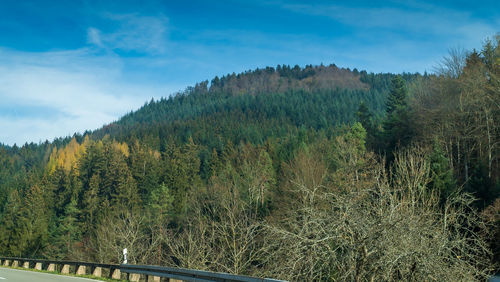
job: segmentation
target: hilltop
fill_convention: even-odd
[[[237,145],[240,141],[261,144],[269,137],[281,137],[300,128],[320,130],[354,122],[359,104],[363,102],[376,117],[382,117],[385,107],[385,101],[393,74],[371,74],[361,71],[339,68],[334,65],[324,66],[309,66],[303,68],[284,66],[271,67],[213,78],[210,82],[204,81],[175,94],[157,101],[152,100],[136,111],[128,114],[117,121],[93,132],[93,138],[102,138],[107,135],[118,140],[130,142],[135,138],[148,141],[149,145],[159,150],[164,140],[181,144],[192,138],[196,144],[208,145],[212,148],[222,149],[219,140],[230,141]],[[405,74],[404,78],[408,81],[415,80],[420,74]]]

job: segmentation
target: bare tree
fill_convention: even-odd
[[[443,75],[448,77],[457,78],[462,74],[465,65],[465,61],[467,54],[463,48],[455,47],[457,48],[450,48],[448,52],[450,54],[443,58],[439,64],[434,68],[436,73],[439,75]]]
[[[196,269],[203,270],[208,270],[213,269],[212,264],[217,264],[220,259],[220,256],[214,243],[216,242],[216,233],[214,229],[200,213],[198,213],[191,216],[188,223],[183,230],[180,230],[176,232],[171,231],[170,230],[165,242],[168,247],[169,254],[165,258],[165,262],[170,266]]]
[[[374,281],[401,280],[420,281],[424,280],[465,281],[481,280],[486,276],[488,251],[484,243],[474,230],[480,220],[469,207],[473,199],[468,194],[456,194],[448,200],[444,208],[439,207],[439,198],[434,191],[425,191],[428,180],[428,165],[423,150],[401,152],[396,157],[395,164],[390,177],[386,174],[383,162],[376,161],[371,154],[363,154],[364,161],[349,173],[344,170],[340,173],[333,173],[331,182],[327,177],[317,178],[318,171],[323,171],[324,164],[312,155],[299,156],[290,166],[291,179],[289,188],[297,199],[295,207],[287,211],[278,223],[270,223],[266,226],[268,258],[264,274],[289,280],[309,280]],[[301,169],[306,162],[314,173],[304,173]]]
[[[194,207],[186,227],[170,237],[166,242],[171,252],[171,257],[167,258],[168,264],[184,267],[240,274],[247,274],[251,268],[253,263],[257,261],[259,256],[258,238],[261,232],[261,228],[256,219],[251,206],[249,206],[239,197],[238,190],[228,182],[224,183],[214,183],[209,192],[195,196],[196,205],[191,205]]]
[[[96,257],[99,262],[116,263],[120,263],[123,261],[122,250],[128,248],[128,262],[135,264],[144,264],[153,261],[155,257],[163,238],[163,234],[157,230],[148,230],[146,224],[145,216],[139,213],[133,213],[127,209],[115,214],[109,213],[103,220],[96,230],[95,235],[91,243],[96,252]]]

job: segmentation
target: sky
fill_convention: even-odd
[[[9,145],[41,142],[99,128],[142,106],[145,102],[170,95],[198,82],[231,73],[280,64],[295,65],[335,64],[340,67],[377,72],[432,72],[451,48],[480,49],[484,40],[500,31],[500,1],[330,1],[240,0],[130,1],[40,0],[36,1],[0,0],[0,143]]]

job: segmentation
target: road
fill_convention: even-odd
[[[40,272],[31,271],[27,271],[15,269],[0,267],[0,282],[11,282],[23,282],[27,281],[36,282],[54,282],[52,281],[61,282],[72,282],[95,281],[100,281],[98,280],[69,276],[60,275]]]

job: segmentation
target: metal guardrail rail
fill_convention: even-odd
[[[278,280],[266,278],[258,278],[240,275],[235,275],[226,273],[222,273],[189,269],[154,266],[142,265],[135,265],[123,264],[119,266],[122,272],[129,273],[144,274],[142,275],[150,276],[163,277],[185,281],[215,281],[234,282],[238,281],[245,282],[282,282],[282,280]]]
[[[13,266],[29,268],[33,265],[35,269],[43,270],[56,271],[55,264],[61,267],[60,273],[69,273],[69,266],[75,266],[74,272],[78,275],[89,274],[100,277],[102,268],[109,269],[109,278],[122,279],[122,274],[126,274],[126,279],[133,281],[139,281],[142,275],[148,281],[161,281],[161,278],[167,278],[170,280],[193,281],[215,281],[234,282],[238,281],[245,282],[282,282],[282,280],[278,280],[266,278],[258,278],[240,275],[180,268],[153,266],[146,265],[116,264],[108,264],[74,261],[63,261],[40,259],[34,259],[11,257],[0,257],[0,264],[4,266]],[[91,273],[87,273],[89,269]]]

